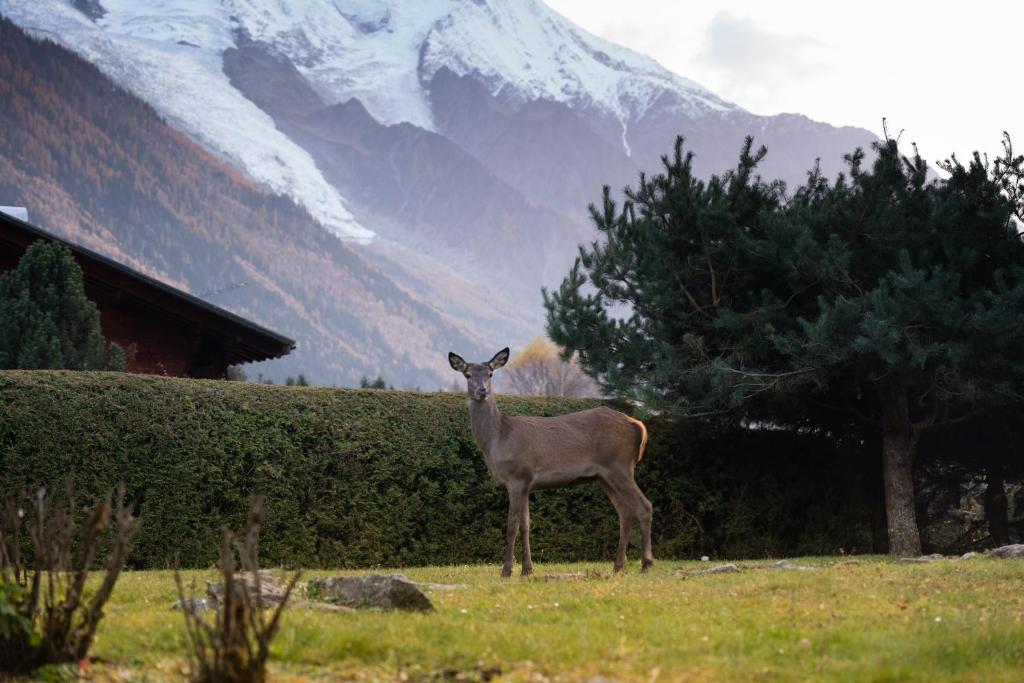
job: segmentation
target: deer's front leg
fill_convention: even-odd
[[[533,574],[533,568],[530,547],[530,525],[529,502],[529,494],[528,491],[524,494],[521,512],[520,523],[522,535],[522,576],[527,576]]]
[[[519,526],[523,501],[524,498],[519,491],[517,487],[508,486],[509,504],[509,509],[507,522],[505,559],[501,575],[506,578],[511,576],[514,560],[514,549],[515,541]]]

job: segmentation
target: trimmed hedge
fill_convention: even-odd
[[[56,488],[71,473],[81,500],[95,499],[123,481],[144,520],[129,562],[135,567],[208,566],[215,561],[221,527],[242,528],[251,495],[258,491],[266,496],[267,522],[261,537],[261,556],[267,565],[354,567],[499,562],[508,500],[489,475],[469,431],[464,395],[277,386],[106,373],[50,371],[4,371],[0,373],[0,496],[43,487]],[[684,557],[702,553],[735,557],[871,551],[876,545],[879,492],[870,485],[878,475],[857,453],[836,453],[834,445],[817,439],[770,432],[717,433],[652,423],[649,449],[638,469],[638,482],[655,506],[654,537],[656,557]],[[531,507],[533,551],[537,562],[590,559],[611,560],[617,540],[617,516],[597,484],[535,493]],[[501,410],[514,414],[555,415],[598,405],[592,400],[499,397]]]

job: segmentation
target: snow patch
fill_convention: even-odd
[[[143,5],[125,0],[105,0],[106,15],[95,24],[67,4],[56,0],[37,0],[31,3],[0,0],[0,11],[30,32],[57,41],[95,64],[113,80],[152,105],[171,124],[183,130],[207,148],[235,163],[253,178],[275,192],[292,196],[332,233],[345,240],[367,243],[376,235],[356,221],[335,189],[325,180],[310,155],[277,129],[272,119],[233,88],[222,69],[222,52],[232,45],[232,17],[226,7],[192,2],[187,13],[181,0],[151,0]]]

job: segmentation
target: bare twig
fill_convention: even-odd
[[[268,621],[265,613],[268,603],[264,594],[264,580],[258,567],[258,538],[264,512],[262,497],[257,497],[252,504],[245,531],[240,542],[229,530],[223,533],[218,565],[223,581],[223,591],[212,626],[204,616],[194,597],[186,598],[180,574],[175,569],[175,578],[189,639],[190,679],[196,683],[262,683],[266,678],[266,663],[269,658],[271,642],[279,630],[281,615],[299,579],[299,571],[293,575]],[[236,552],[243,574],[237,574]]]

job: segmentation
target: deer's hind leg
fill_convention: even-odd
[[[654,562],[651,538],[651,532],[653,513],[653,506],[632,479],[631,486],[640,524],[641,532],[642,549],[641,572],[647,572]]]
[[[625,567],[626,555],[633,523],[633,518],[620,492],[608,481],[602,478],[600,482],[613,505],[619,517],[620,526],[619,543],[613,565],[613,572],[619,572]]]
[[[638,522],[641,530],[641,571],[645,573],[654,562],[651,541],[651,529],[653,513],[651,504],[636,484],[631,472],[602,479],[602,483],[619,515],[620,521],[620,537],[618,550],[613,567],[616,572],[625,566],[625,557],[633,524]]]

